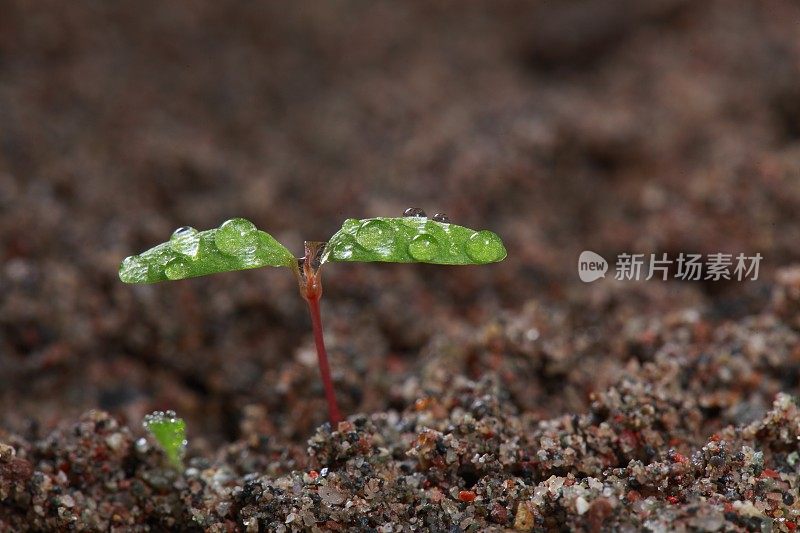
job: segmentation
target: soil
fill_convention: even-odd
[[[697,531],[795,531],[800,516],[800,234],[800,4],[793,0],[572,0],[561,2],[242,2],[199,0],[187,3],[0,0],[0,530],[5,531]],[[272,268],[148,286],[126,286],[116,278],[120,259],[165,240],[176,226],[213,227],[233,215],[246,217],[300,253],[303,240],[325,240],[345,218],[398,215],[409,205],[447,214],[456,223],[500,233],[510,251],[506,262],[480,267],[363,264],[326,265],[323,317],[337,392],[348,421],[329,426],[308,317],[292,275]],[[579,281],[575,266],[586,248],[610,259],[621,253],[759,253],[764,257],[757,281]],[[140,425],[147,412],[173,409],[187,421],[189,443],[184,471],[175,471]]]

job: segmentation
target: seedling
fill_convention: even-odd
[[[477,231],[450,223],[446,215],[438,214],[430,218],[419,208],[409,208],[398,218],[347,219],[339,230],[327,242],[305,241],[303,257],[297,258],[285,247],[268,234],[256,228],[254,224],[242,218],[230,219],[217,228],[201,232],[189,227],[177,228],[169,240],[141,254],[128,257],[121,263],[119,277],[125,283],[152,283],[170,280],[178,280],[221,272],[270,266],[291,268],[295,274],[301,295],[307,301],[312,323],[314,340],[331,423],[335,425],[342,419],[336,400],[324,341],[320,310],[320,299],[322,295],[321,268],[326,262],[371,262],[428,263],[450,265],[473,265],[497,262],[506,258],[506,250],[500,238],[489,230]]]
[[[174,411],[157,411],[145,416],[143,423],[143,427],[152,435],[159,444],[164,452],[170,464],[177,470],[181,470],[187,442],[185,432],[185,421],[177,416]]]

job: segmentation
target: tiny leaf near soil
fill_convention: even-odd
[[[122,281],[128,283],[152,283],[170,280],[177,280],[217,273],[271,266],[278,267],[285,266],[290,267],[296,262],[291,252],[267,233],[257,229],[253,223],[243,218],[235,218],[225,222],[218,228],[202,231],[189,227],[178,228],[168,241],[139,254],[125,258],[120,267],[119,276]]]
[[[427,263],[451,265],[476,265],[502,261],[507,255],[503,242],[497,234],[487,230],[478,231],[451,223],[438,221],[422,216],[405,216],[393,218],[347,219],[342,227],[329,241],[322,258],[322,262],[370,262]]]
[[[187,444],[184,419],[178,418],[174,411],[157,411],[145,416],[143,423],[143,427],[150,433],[159,444],[171,465],[178,470],[182,469],[185,450]]]

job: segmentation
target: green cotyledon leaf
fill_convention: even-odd
[[[152,283],[170,280],[177,280],[222,272],[270,266],[278,267],[283,266],[291,267],[296,261],[291,252],[267,233],[257,229],[253,223],[243,218],[234,218],[223,223],[219,228],[199,232],[192,227],[183,227],[176,230],[168,241],[137,255],[125,258],[120,267],[119,276],[122,281],[128,283]]]
[[[436,221],[423,216],[405,216],[394,218],[347,219],[337,233],[329,240],[322,257],[322,262],[371,262],[426,263],[460,265],[484,264],[501,261],[508,255],[499,235],[487,230],[477,231],[450,223]]]
[[[171,465],[178,470],[182,469],[183,460],[187,444],[186,435],[186,425],[184,420],[178,417],[174,411],[157,411],[145,416],[143,423],[143,427],[154,437],[161,447]]]

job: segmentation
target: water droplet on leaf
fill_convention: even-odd
[[[437,241],[433,236],[424,233],[416,236],[412,239],[408,247],[408,251],[412,258],[418,261],[428,261],[435,257],[439,253],[440,249],[439,243]]]
[[[432,218],[434,221],[442,223],[450,223],[450,219],[446,214],[442,213],[436,213]]]
[[[384,221],[376,219],[372,219],[364,222],[359,228],[356,233],[356,240],[358,244],[368,250],[378,253],[388,253],[393,243],[394,231],[390,224]]]
[[[243,218],[235,218],[224,222],[217,231],[214,238],[215,246],[222,252],[231,255],[239,255],[253,252],[257,242],[257,229],[253,223]]]
[[[178,228],[173,232],[172,237],[178,237],[187,234],[192,233],[196,233],[197,230],[189,226],[183,226]]]
[[[355,243],[353,238],[349,235],[345,235],[335,243],[331,249],[331,255],[340,260],[350,260],[353,256]]]
[[[493,232],[485,230],[474,233],[468,240],[465,249],[467,255],[474,261],[478,263],[488,263],[498,261],[505,257],[506,251],[500,238]]]
[[[403,217],[427,217],[426,213],[422,208],[414,207],[410,207],[405,209],[403,213]]]
[[[170,239],[170,248],[174,251],[181,254],[195,257],[199,251],[200,239],[197,229],[187,226],[178,228],[174,231]]]
[[[189,274],[190,269],[189,264],[186,260],[179,258],[171,260],[166,266],[164,272],[166,276],[169,280],[177,280],[186,278]]]
[[[355,232],[361,223],[359,219],[350,219],[346,219],[342,226],[342,231],[347,232]]]
[[[126,283],[142,283],[147,281],[149,267],[146,261],[142,260],[139,256],[129,256],[124,259],[119,270],[119,275],[121,280]]]

